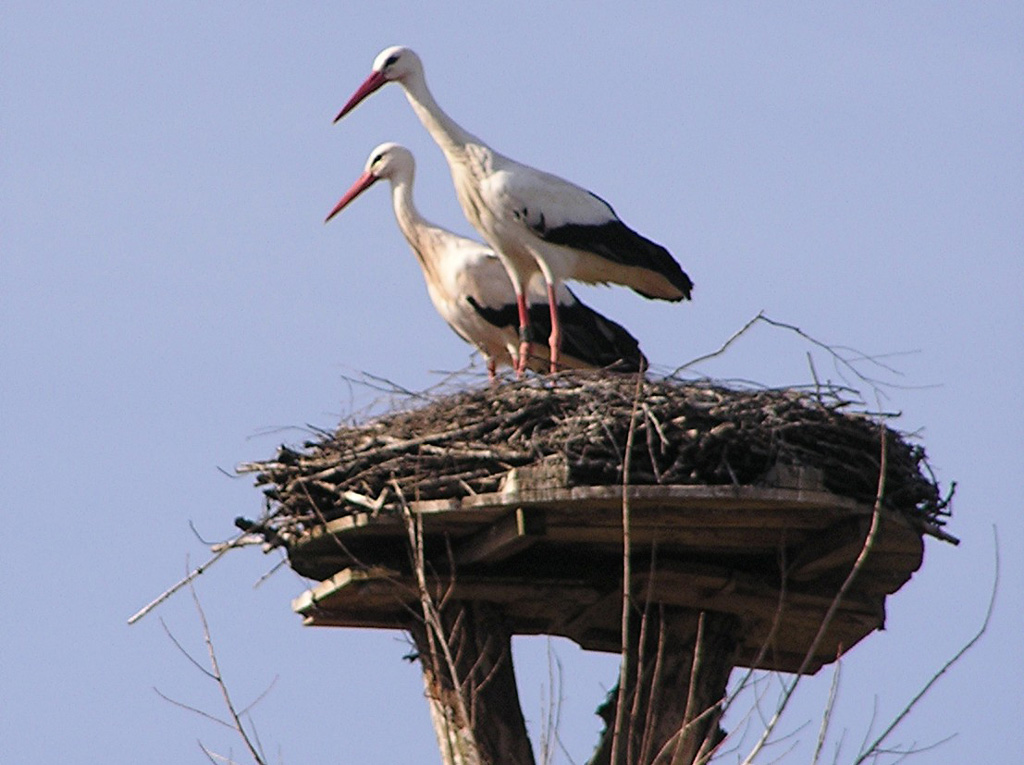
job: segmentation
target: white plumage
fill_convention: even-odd
[[[360,194],[380,179],[390,180],[394,213],[401,230],[421,266],[430,298],[438,312],[458,335],[478,348],[487,361],[490,378],[495,379],[497,366],[506,365],[518,368],[518,312],[515,292],[504,267],[492,250],[483,245],[430,223],[419,214],[413,200],[415,161],[409,149],[394,143],[384,143],[372,151],[362,174],[328,215],[328,221]],[[635,371],[645,362],[634,338],[624,329],[578,301],[569,289],[562,284],[555,295],[565,321],[566,343],[563,366],[571,368],[611,367],[623,371]],[[546,327],[547,294],[543,280],[535,277],[527,284],[527,303],[536,323]],[[547,360],[534,357],[525,361],[530,368],[540,371],[548,366]]]
[[[567,278],[592,283],[616,283],[628,286],[646,297],[673,300],[689,299],[693,283],[666,249],[631,230],[616,215],[613,209],[599,197],[565,180],[508,159],[459,126],[438,105],[427,87],[421,60],[411,49],[398,46],[386,49],[376,58],[370,75],[340,111],[336,121],[384,84],[395,80],[402,86],[411,105],[447,158],[458,198],[467,218],[495,250],[509,274],[516,292],[521,334],[520,359],[529,358],[529,315],[525,296],[534,273],[541,272],[547,284],[551,326],[549,341],[552,372],[557,368],[562,335],[557,308],[558,283]]]

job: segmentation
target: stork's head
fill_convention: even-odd
[[[402,145],[391,142],[386,142],[378,146],[371,152],[364,169],[366,173],[371,174],[376,178],[385,178],[395,180],[402,178],[411,178],[415,166],[415,162],[411,151]]]
[[[374,61],[371,73],[368,78],[364,81],[337,115],[335,123],[343,117],[365,98],[390,81],[402,82],[413,76],[422,76],[423,70],[422,63],[415,52],[405,46],[392,46],[380,52]]]
[[[392,181],[405,180],[411,182],[415,167],[415,163],[412,153],[405,147],[396,143],[386,142],[373,149],[369,156],[362,174],[327,216],[325,222],[329,221],[354,199],[380,179],[385,178]]]

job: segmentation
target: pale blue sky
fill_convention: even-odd
[[[671,249],[697,284],[691,305],[648,302],[625,290],[580,289],[587,300],[631,329],[656,367],[665,371],[714,348],[761,309],[824,340],[876,354],[915,351],[889,359],[903,374],[881,403],[904,414],[897,426],[920,433],[940,480],[960,482],[950,531],[965,540],[959,549],[928,539],[924,567],[888,605],[888,629],[862,642],[844,662],[835,733],[846,729],[845,763],[872,720],[889,719],[980,624],[993,577],[992,526],[998,526],[1002,553],[1001,593],[990,632],[908,719],[893,743],[925,745],[957,735],[915,763],[1012,762],[1024,756],[1023,568],[1022,443],[1024,178],[1022,114],[1024,12],[1018,3],[775,4],[552,3],[527,0],[488,8],[479,3],[251,4],[6,3],[2,28],[0,287],[0,458],[7,472],[5,548],[0,557],[0,762],[203,763],[196,739],[225,754],[241,750],[228,731],[161,701],[151,688],[220,714],[219,697],[166,640],[157,617],[201,655],[201,635],[188,597],[177,597],[134,628],[125,619],[207,554],[187,524],[212,540],[232,534],[232,518],[261,512],[260,491],[219,471],[304,439],[304,424],[329,428],[373,398],[342,378],[365,371],[420,390],[470,362],[469,350],[435,316],[382,189],[373,189],[326,227],[321,222],[378,142],[399,140],[419,157],[417,201],[426,217],[468,235],[442,159],[395,85],[373,96],[339,126],[330,121],[387,44],[408,44],[421,53],[435,96],[454,118],[504,153],[587,186],[611,202],[626,222]],[[303,629],[288,604],[306,585],[287,570],[252,588],[275,561],[251,549],[223,560],[198,582],[226,674],[243,703],[279,679],[254,716],[274,762],[437,762],[418,670],[400,659],[407,648],[398,633]],[[562,738],[576,762],[585,760],[601,726],[592,711],[615,680],[615,660],[553,641],[566,673]],[[807,344],[761,327],[703,372],[773,384],[808,383]],[[805,763],[830,675],[827,670],[809,682],[783,729],[814,721],[770,754]],[[538,731],[547,672],[544,639],[516,640],[522,694],[531,730]],[[814,351],[819,375],[837,379],[827,357]]]

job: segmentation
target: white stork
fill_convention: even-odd
[[[447,159],[457,195],[466,217],[494,249],[510,275],[516,293],[520,331],[520,364],[529,358],[530,320],[525,294],[533,274],[539,270],[546,281],[551,327],[549,340],[551,371],[558,367],[560,346],[564,338],[557,310],[558,284],[568,278],[590,283],[615,283],[628,286],[645,297],[677,301],[689,298],[693,283],[666,249],[633,231],[619,219],[610,205],[596,195],[558,177],[523,165],[498,153],[454,122],[437,104],[427,86],[422,64],[415,51],[399,46],[384,49],[374,61],[372,71],[335,118],[336,123],[364,99],[391,80],[400,83],[412,107]]]
[[[517,368],[517,309],[516,294],[505,270],[493,251],[483,245],[430,223],[419,214],[413,200],[415,161],[409,149],[394,143],[383,143],[371,152],[363,173],[330,212],[325,222],[330,220],[360,194],[380,179],[390,180],[394,213],[399,226],[422,269],[430,298],[438,312],[458,335],[478,348],[486,360],[490,379],[494,382],[498,363]],[[634,371],[647,366],[636,340],[627,330],[581,303],[566,286],[560,284],[555,295],[565,328],[563,367],[589,369],[608,367],[620,371]],[[529,312],[535,322],[545,328],[548,323],[547,295],[542,279],[536,278],[529,285]],[[527,365],[536,371],[543,371],[548,365],[546,359],[527,359]]]

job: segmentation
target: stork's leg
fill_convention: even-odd
[[[522,379],[525,373],[527,367],[527,363],[531,353],[530,328],[528,312],[525,295],[521,292],[517,292],[517,304],[520,324],[519,331],[520,342],[519,353],[516,369],[517,379]]]
[[[559,320],[557,303],[554,285],[549,282],[547,288],[549,302],[551,325],[551,333],[548,341],[550,352],[550,372],[554,373],[558,371],[561,339],[561,332]]]
[[[497,386],[496,360],[492,357],[487,358],[487,366],[489,381],[492,386]]]

